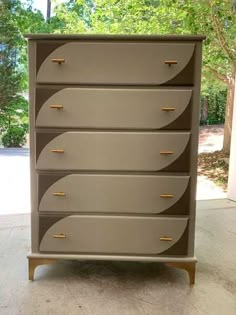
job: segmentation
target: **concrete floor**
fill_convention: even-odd
[[[32,315],[65,315],[90,314],[115,315],[169,315],[173,314],[184,315],[210,314],[215,315],[236,315],[236,204],[226,200],[217,201],[198,201],[196,236],[196,255],[198,259],[196,283],[192,288],[188,285],[187,274],[183,271],[167,267],[161,264],[153,263],[83,262],[62,261],[55,265],[38,267],[35,274],[36,280],[30,283],[27,279],[27,263],[26,256],[30,249],[29,214],[0,216],[0,315],[13,315],[17,314]]]

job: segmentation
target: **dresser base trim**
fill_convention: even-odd
[[[27,256],[28,260],[28,264],[29,268],[28,270],[29,274],[29,280],[34,280],[34,273],[36,268],[41,265],[53,264],[60,260],[96,260],[119,261],[129,261],[152,262],[160,262],[164,263],[168,266],[183,269],[187,271],[189,275],[190,285],[194,284],[195,280],[195,266],[197,261],[196,257],[164,257],[142,256],[130,256],[108,255],[89,255],[57,254],[49,254],[31,253]]]

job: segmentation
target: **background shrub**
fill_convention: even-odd
[[[225,110],[227,95],[227,89],[223,87],[219,88],[214,86],[208,86],[207,89],[203,90],[203,92],[201,96],[200,109],[200,124],[203,125],[224,124],[225,116]]]
[[[2,139],[2,143],[4,147],[22,147],[26,142],[26,134],[25,130],[21,127],[17,126],[12,126],[3,134]]]
[[[6,147],[20,147],[25,144],[26,140],[26,135],[28,131],[29,126],[28,125],[28,101],[23,97],[18,95],[18,96],[14,98],[11,102],[4,107],[0,109],[0,133],[2,136],[2,144]]]

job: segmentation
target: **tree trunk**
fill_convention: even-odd
[[[47,15],[46,18],[48,22],[51,16],[51,0],[47,0]]]
[[[231,134],[232,126],[233,108],[234,98],[234,94],[235,78],[233,75],[229,80],[228,86],[227,99],[225,113],[224,135],[223,146],[223,150],[227,153],[231,152],[230,151]]]
[[[207,123],[208,115],[208,101],[206,97],[204,97],[202,101],[202,110],[201,121],[205,124]]]

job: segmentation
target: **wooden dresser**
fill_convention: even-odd
[[[194,283],[196,259],[194,255],[195,209],[200,88],[202,36],[120,36],[70,35],[32,35],[27,36],[29,45],[30,115],[31,191],[32,225],[32,251],[29,256],[29,279],[33,279],[35,269],[38,265],[53,263],[60,259],[90,260],[116,260],[156,262],[163,262],[171,266],[184,269],[189,273],[190,283]]]

